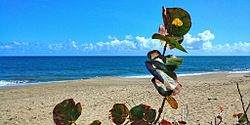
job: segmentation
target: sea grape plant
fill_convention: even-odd
[[[176,76],[175,70],[182,64],[183,60],[182,58],[178,58],[173,55],[170,55],[164,56],[166,49],[167,48],[172,49],[176,48],[181,51],[186,52],[187,52],[183,46],[181,44],[184,39],[184,35],[190,30],[191,26],[191,20],[190,16],[188,12],[180,8],[168,8],[162,7],[162,18],[164,23],[164,27],[161,23],[158,31],[159,32],[152,35],[152,39],[159,39],[164,47],[163,51],[163,55],[157,50],[150,51],[148,54],[149,61],[146,61],[146,66],[147,68],[154,77],[152,80],[152,82],[159,93],[160,95],[165,96],[170,96],[170,95],[179,93],[181,86],[178,81],[177,74]],[[178,89],[173,89],[176,88]]]
[[[157,50],[150,51],[148,54],[149,61],[146,62],[146,67],[154,77],[152,80],[152,82],[160,95],[164,96],[162,104],[157,113],[155,109],[151,108],[151,106],[143,104],[137,105],[133,107],[129,110],[124,103],[120,103],[114,104],[112,109],[109,110],[109,118],[112,123],[118,125],[128,125],[126,124],[135,125],[166,125],[179,124],[183,125],[187,123],[184,121],[180,121],[173,123],[162,119],[160,123],[159,121],[166,100],[174,110],[178,108],[178,104],[173,96],[179,93],[181,86],[178,81],[177,74],[176,76],[175,70],[182,64],[183,60],[182,58],[178,58],[172,55],[164,56],[166,48],[173,49],[175,48],[179,50],[187,53],[186,49],[180,44],[183,42],[184,36],[189,30],[191,26],[191,20],[190,16],[188,12],[180,8],[168,8],[162,7],[162,15],[164,26],[161,23],[158,33],[152,34],[152,39],[159,39],[164,47],[163,54],[162,54]],[[75,104],[75,101],[72,99],[67,99],[62,102],[56,105],[53,112],[53,118],[56,125],[69,125],[73,124],[76,125],[76,121],[81,114],[82,108],[80,103]],[[101,122],[99,120],[95,120],[89,125],[101,125]]]
[[[147,56],[149,60],[145,62],[146,66],[149,71],[153,76],[152,80],[151,80],[154,86],[160,95],[164,96],[161,107],[160,107],[158,115],[155,122],[153,123],[157,123],[163,110],[166,99],[172,108],[176,109],[178,108],[178,104],[176,100],[172,97],[179,93],[182,87],[178,80],[175,70],[182,64],[183,60],[182,58],[178,58],[173,55],[170,55],[164,56],[167,48],[172,49],[176,48],[177,49],[183,52],[187,53],[186,49],[181,45],[184,39],[184,35],[190,30],[191,26],[191,19],[189,13],[181,8],[168,8],[162,7],[162,18],[164,23],[164,27],[161,23],[158,31],[159,32],[152,35],[152,39],[159,39],[163,46],[164,46],[163,53],[162,55],[158,50],[153,50],[149,52],[148,52]],[[161,121],[165,124],[167,124],[168,123],[163,121],[165,120]],[[184,120],[182,124],[186,123]]]

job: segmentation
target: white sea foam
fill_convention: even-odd
[[[180,74],[176,74],[179,76],[195,76],[208,74],[221,73],[250,73],[250,71],[223,71],[219,72],[211,72],[197,73],[192,73]],[[127,76],[124,78],[151,78],[154,76],[150,75],[140,75],[136,76]]]
[[[231,73],[250,73],[250,71],[230,71],[232,72],[228,72]]]
[[[152,78],[154,76],[150,75],[139,75],[137,76],[126,76],[122,78]]]
[[[16,81],[14,80],[0,80],[0,87],[11,86],[25,85],[28,81],[28,80],[21,81],[17,80]]]

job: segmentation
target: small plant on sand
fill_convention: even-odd
[[[243,99],[243,95],[241,93],[238,82],[237,81],[236,85],[240,98],[241,102],[241,106],[242,106],[243,113],[235,113],[234,112],[233,117],[236,118],[236,123],[235,121],[234,125],[250,125],[250,122],[247,115],[247,112],[250,106],[250,100],[249,102],[247,106],[248,107],[245,107]]]
[[[248,120],[247,112],[250,106],[250,101],[248,104],[246,108],[245,107],[242,94],[241,94],[238,82],[237,81],[236,86],[240,97],[241,103],[241,107],[242,105],[243,114],[242,112],[240,113],[236,113],[238,112],[233,113],[233,117],[235,118],[235,123],[232,124],[235,125],[250,125],[249,118]],[[221,125],[225,124],[226,125],[226,124],[223,120],[222,114],[224,110],[224,108],[222,107],[220,107],[220,112],[214,117],[214,121],[209,122],[210,125]]]
[[[112,109],[109,112],[109,118],[113,124],[120,125],[128,125],[126,124],[135,125],[183,125],[188,123],[184,120],[171,122],[163,119],[160,120],[166,100],[174,110],[178,108],[178,104],[174,97],[175,95],[179,93],[182,87],[178,80],[175,70],[182,64],[183,60],[182,58],[178,58],[173,55],[164,56],[167,48],[172,49],[176,48],[184,52],[187,52],[181,44],[184,38],[184,35],[188,32],[191,27],[191,20],[190,16],[188,12],[180,8],[168,8],[162,7],[162,16],[164,25],[160,24],[158,33],[153,34],[152,39],[159,39],[164,47],[163,50],[163,55],[157,50],[150,51],[148,54],[149,61],[146,61],[146,66],[150,73],[154,76],[151,81],[158,92],[162,97],[163,95],[163,100],[158,112],[150,106],[143,104],[137,105],[133,107],[129,110],[125,104],[114,104]],[[80,103],[75,104],[74,99],[68,99],[56,105],[53,112],[53,118],[56,125],[69,125],[74,124],[76,125],[76,121],[81,114],[82,109]],[[96,120],[89,125],[100,125],[101,121]]]

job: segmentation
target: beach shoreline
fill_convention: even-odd
[[[31,125],[36,124],[40,125],[49,124],[53,124],[52,112],[55,105],[68,98],[73,98],[77,102],[81,102],[83,109],[82,114],[77,122],[80,124],[88,124],[92,121],[98,119],[102,121],[104,125],[110,124],[108,117],[108,112],[115,103],[127,103],[127,105],[141,104],[141,103],[150,105],[157,110],[160,106],[162,98],[155,89],[152,83],[150,83],[150,78],[115,78],[98,78],[75,80],[63,82],[13,87],[0,88],[0,111],[0,124],[7,125],[17,125],[24,124]],[[250,73],[214,73],[210,74],[206,74],[190,76],[180,76],[179,79],[183,87],[183,89],[180,94],[175,97],[181,107],[176,110],[172,109],[167,105],[165,106],[164,111],[166,113],[165,118],[171,120],[180,120],[181,108],[182,105],[189,105],[189,112],[188,123],[192,125],[197,123],[206,124],[211,121],[218,111],[220,106],[224,107],[223,117],[225,122],[232,125],[233,121],[232,114],[235,112],[242,112],[241,108],[240,99],[236,87],[236,83],[239,83],[246,105],[250,99]],[[216,100],[209,100],[209,98],[216,98]]]

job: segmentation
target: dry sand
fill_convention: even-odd
[[[13,87],[0,89],[0,125],[53,125],[52,112],[55,105],[67,98],[74,98],[74,101],[81,102],[83,109],[82,115],[80,117],[76,122],[82,125],[86,125],[97,119],[101,120],[104,125],[109,125],[111,124],[108,119],[108,112],[115,103],[127,103],[133,106],[134,104],[148,104],[157,109],[161,106],[162,98],[157,92],[150,81],[150,79],[142,78],[143,79],[135,78],[100,78],[96,79],[78,80],[61,83],[56,83],[37,85]],[[176,110],[170,108],[170,107],[167,103],[164,109],[165,115],[165,119],[176,120],[180,120],[181,109],[182,105],[188,105],[189,111],[188,121],[189,125],[197,125],[198,121],[202,125],[206,125],[209,121],[213,120],[214,115],[218,113],[220,105],[224,107],[223,117],[225,122],[228,124],[232,124],[234,120],[232,117],[233,112],[242,112],[240,100],[236,87],[236,82],[239,83],[242,95],[244,95],[245,105],[250,101],[250,74],[240,74],[218,73],[216,74],[212,74],[192,76],[187,76],[179,78],[183,86],[183,89],[181,93],[175,97],[181,107]],[[208,100],[208,98],[215,98],[218,100]],[[250,118],[250,111],[247,112]]]

